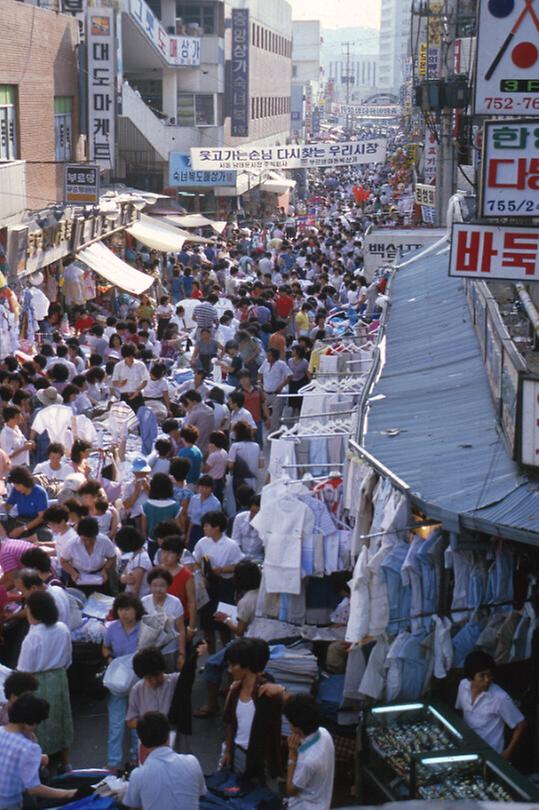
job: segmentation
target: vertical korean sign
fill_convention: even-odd
[[[231,94],[231,137],[247,137],[249,133],[249,36],[250,30],[248,9],[232,9],[232,45],[230,90]]]
[[[535,115],[539,113],[539,49],[538,45],[539,15],[533,0],[479,0],[479,21],[476,55],[476,73],[474,110],[476,115],[493,114],[498,115]]]
[[[522,218],[538,218],[539,211],[539,119],[523,119],[486,121],[484,125],[480,216],[484,218],[517,217]]]
[[[90,9],[88,13],[87,38],[88,44],[88,93],[89,115],[89,158],[103,170],[110,170],[114,168],[115,122],[115,73],[116,51],[114,32],[114,9],[104,8]]]

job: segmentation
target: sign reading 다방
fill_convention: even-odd
[[[190,149],[192,165],[195,170],[247,170],[286,169],[324,167],[347,165],[368,164],[384,162],[386,150],[386,138],[343,143],[327,143],[256,147],[194,148]]]
[[[238,9],[232,9],[232,47],[230,81],[231,102],[230,106],[231,120],[231,137],[249,137],[249,42],[250,38],[249,9]]]
[[[539,14],[532,0],[479,0],[479,18],[476,67],[474,114],[517,115],[539,115],[539,50],[538,46]]]
[[[483,153],[480,202],[480,216],[485,218],[494,217],[507,217],[530,218],[539,216],[539,119],[517,119],[501,121],[487,121],[484,126]]]
[[[116,54],[114,30],[114,11],[109,7],[88,10],[87,38],[88,44],[88,66],[89,146],[90,160],[96,163],[102,170],[110,170],[114,168],[115,118],[115,66]]]
[[[472,223],[460,223],[453,225],[449,269],[450,276],[486,281],[494,279],[531,282],[539,279],[539,228],[470,224]]]
[[[196,171],[192,169],[190,158],[188,154],[173,152],[169,156],[169,185],[174,187],[178,186],[195,187],[234,186],[236,181],[236,173],[232,171],[216,170],[218,171]]]
[[[65,164],[65,188],[64,201],[70,203],[99,203],[99,166],[90,164]]]

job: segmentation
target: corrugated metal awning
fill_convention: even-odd
[[[363,444],[366,450],[408,486],[411,497],[428,511],[429,516],[443,520],[448,527],[455,529],[460,525],[491,532],[498,530],[506,537],[539,543],[539,496],[511,459],[499,431],[478,341],[471,322],[462,281],[448,277],[448,251],[444,247],[435,253],[409,261],[396,274],[391,285],[391,301],[386,330],[385,364],[371,392]]]

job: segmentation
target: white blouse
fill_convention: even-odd
[[[41,623],[30,626],[29,632],[23,640],[17,665],[17,670],[34,673],[61,668],[67,669],[71,665],[72,657],[72,644],[70,631],[64,623],[58,622],[51,626],[47,626]]]

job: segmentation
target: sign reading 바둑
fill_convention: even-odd
[[[240,170],[253,171],[271,169],[286,169],[327,167],[345,165],[372,164],[384,161],[386,152],[386,138],[354,142],[289,145],[264,147],[194,148],[190,149],[192,166],[196,170]]]

